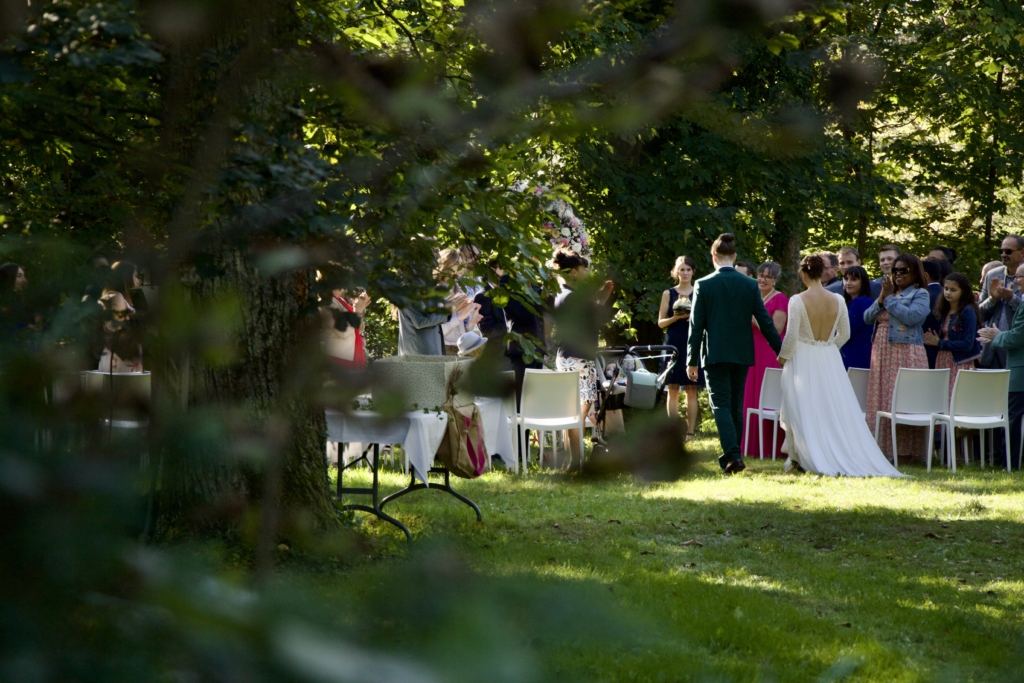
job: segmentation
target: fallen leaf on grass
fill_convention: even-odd
[[[559,528],[559,524],[558,523],[554,523],[553,526],[553,528]]]
[[[988,590],[987,592],[986,590],[986,594],[992,596],[996,596],[997,594],[996,592],[992,590]]]
[[[771,522],[760,527],[760,530],[767,530],[773,528],[773,524],[772,526]]]
[[[848,622],[843,622],[845,623],[840,623],[839,626],[847,628],[852,628],[852,623]]]
[[[1006,542],[1005,540],[999,539],[992,539],[989,543],[996,544],[1005,544]]]
[[[729,537],[732,536],[732,532],[730,530],[726,530],[723,535]]]
[[[588,514],[584,516],[587,518],[593,519],[594,515],[590,514]]]
[[[558,562],[558,559],[555,557],[552,557],[548,558],[548,563],[552,563],[553,564]]]
[[[957,578],[958,582],[965,584],[967,583],[967,579],[965,578]]]
[[[620,520],[614,519],[610,519],[609,518],[608,523],[622,524]]]
[[[691,539],[686,541],[685,541],[680,544],[682,546],[692,546],[703,547],[703,543],[702,543],[695,539]]]
[[[925,534],[924,535],[925,538],[929,538],[941,540],[943,538],[938,535],[932,532],[929,532]]]
[[[652,555],[655,553],[652,551],[645,551],[647,550],[640,552],[640,555]]]

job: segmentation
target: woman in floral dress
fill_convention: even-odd
[[[879,297],[864,313],[864,323],[875,325],[870,366],[866,418],[869,428],[874,431],[877,411],[890,411],[897,373],[900,368],[929,369],[924,344],[922,324],[929,314],[930,298],[925,285],[925,275],[920,260],[912,254],[902,254],[894,261],[890,276],[884,277]],[[925,456],[925,428],[900,425],[897,429],[897,444],[891,444],[891,430],[886,422],[880,425],[878,443],[883,453],[892,456],[894,445],[899,456]]]

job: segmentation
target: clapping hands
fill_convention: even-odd
[[[889,296],[893,294],[895,290],[892,277],[890,276],[883,277],[880,295],[880,300],[884,301]]]
[[[999,332],[998,328],[992,327],[983,327],[978,332],[978,341],[982,343],[991,343]]]

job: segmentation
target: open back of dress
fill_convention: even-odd
[[[850,337],[850,324],[845,302],[840,295],[834,294],[837,308],[828,333],[824,334],[828,309],[815,311],[819,335],[815,335],[801,294],[790,298],[788,330],[779,356],[787,360],[783,368],[781,421],[787,432],[783,450],[805,470],[821,474],[856,476],[904,476],[892,466],[879,449],[869,429],[846,373],[839,349]]]

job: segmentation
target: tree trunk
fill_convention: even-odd
[[[985,214],[985,247],[991,247],[993,242],[993,215],[996,202],[997,168],[996,160],[999,154],[999,121],[1000,101],[1003,87],[1004,67],[997,75],[995,86],[995,109],[991,126],[992,136],[991,157],[988,170]]]
[[[287,515],[309,516],[317,527],[331,526],[337,520],[328,481],[324,452],[326,426],[322,409],[311,404],[288,375],[304,375],[305,340],[314,338],[318,321],[307,313],[311,304],[305,271],[286,278],[264,278],[238,251],[220,258],[221,275],[196,279],[191,301],[200,309],[202,302],[234,294],[239,305],[238,358],[227,366],[201,365],[191,370],[188,420],[195,430],[213,407],[229,425],[223,438],[205,451],[178,447],[167,452],[161,494],[161,527],[165,532],[178,529],[219,531],[241,522],[241,515],[262,499],[266,478],[279,466],[281,477],[281,503]]]
[[[252,264],[250,247],[238,236],[221,240],[217,229],[208,225],[200,204],[228,161],[233,143],[228,121],[251,106],[268,112],[280,107],[264,78],[275,50],[295,44],[294,3],[284,0],[260,0],[247,16],[240,1],[221,11],[215,30],[173,51],[169,65],[165,149],[174,150],[190,170],[169,227],[165,282],[176,282],[191,263],[205,262],[203,268],[186,278],[191,284],[184,307],[195,316],[214,300],[236,300],[239,324],[234,340],[237,355],[227,366],[204,360],[201,342],[194,351],[181,353],[176,371],[171,358],[157,367],[165,371],[166,386],[176,386],[188,405],[180,419],[190,434],[219,429],[220,437],[184,440],[164,423],[165,443],[157,528],[165,534],[221,532],[251,527],[248,515],[261,505],[260,546],[274,542],[279,515],[283,522],[302,517],[321,529],[338,523],[329,487],[325,457],[326,426],[323,411],[309,400],[312,391],[294,378],[307,377],[310,354],[305,342],[316,339],[319,326],[309,285],[313,274],[302,270],[267,278]],[[216,79],[192,73],[207,53],[223,56]],[[295,135],[302,135],[301,121],[294,121]]]
[[[777,239],[770,246],[769,253],[772,259],[780,264],[783,275],[777,287],[791,296],[799,292],[801,287],[801,283],[797,274],[801,257],[801,237],[793,221],[780,210],[776,210],[773,217]]]

